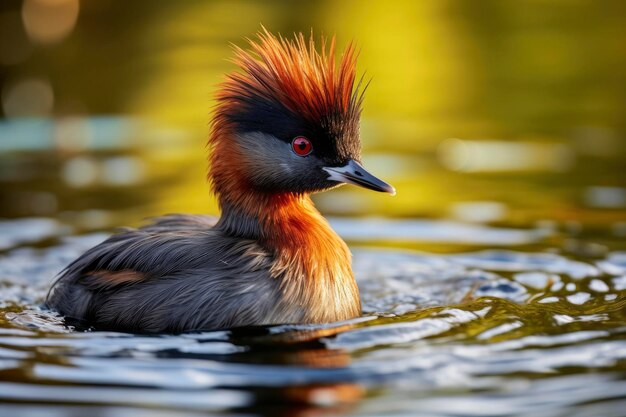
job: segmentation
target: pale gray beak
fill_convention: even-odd
[[[353,160],[349,160],[347,164],[341,167],[323,167],[324,170],[329,173],[328,179],[332,181],[357,185],[371,190],[388,193],[395,196],[396,191],[394,187],[371,174],[362,166],[357,162]]]

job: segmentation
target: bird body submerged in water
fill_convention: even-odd
[[[235,62],[241,71],[230,74],[219,90],[210,139],[209,180],[218,199],[222,214],[219,219],[204,216],[174,215],[157,218],[152,225],[119,233],[89,250],[67,267],[52,288],[46,304],[69,318],[81,320],[101,329],[141,332],[170,332],[285,323],[321,323],[353,318],[361,313],[359,293],[351,268],[351,253],[313,205],[309,195],[345,183],[393,193],[392,187],[368,173],[360,164],[359,120],[363,93],[355,83],[355,53],[352,45],[347,48],[336,67],[334,57],[334,40],[317,51],[312,38],[308,41],[300,34],[290,41],[263,31],[248,51],[237,48]]]

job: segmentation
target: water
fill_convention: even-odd
[[[551,237],[543,231],[484,227],[480,243],[488,236],[514,248],[436,254],[361,245],[352,237],[355,269],[363,299],[364,317],[350,321],[319,326],[298,325],[174,335],[144,336],[98,331],[78,332],[64,326],[61,318],[38,307],[55,273],[80,252],[105,238],[104,233],[68,234],[71,227],[49,219],[26,219],[0,222],[5,249],[0,260],[0,388],[2,415],[171,415],[190,416],[212,414],[245,415],[317,415],[528,416],[624,416],[626,398],[626,252],[609,252],[596,259],[580,259],[548,251],[516,251],[520,235],[543,242]],[[404,221],[399,224],[387,223],[378,232],[393,235],[410,229],[417,240],[446,236],[450,222]],[[348,236],[374,224],[364,220],[333,219],[334,226]]]
[[[609,417],[626,417],[626,117],[625,3],[621,0],[561,2],[434,1],[358,2],[147,1],[65,0],[52,2],[6,2],[0,13],[0,83],[0,416],[274,416]],[[361,125],[365,167],[397,187],[395,198],[346,186],[314,197],[316,204],[351,247],[365,315],[357,320],[316,326],[297,325],[175,335],[145,336],[67,328],[61,318],[39,307],[55,275],[72,259],[122,226],[140,226],[146,217],[175,212],[217,214],[217,207],[205,184],[207,116],[215,86],[230,69],[230,41],[238,45],[258,30],[260,21],[274,32],[335,33],[340,46],[353,38],[361,49],[359,69],[371,77]]]

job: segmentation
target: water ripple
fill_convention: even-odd
[[[574,406],[580,415],[616,416],[626,391],[623,379],[616,377],[626,367],[626,276],[622,252],[609,252],[603,259],[587,262],[552,253],[488,250],[442,255],[375,249],[354,249],[354,268],[362,296],[364,316],[358,319],[320,325],[286,325],[251,329],[154,336],[106,332],[74,332],[59,316],[38,306],[55,274],[82,251],[106,237],[102,233],[76,237],[57,236],[53,247],[15,247],[0,254],[0,380],[0,401],[30,402],[32,415],[45,412],[32,404],[44,404],[51,414],[62,411],[81,413],[96,405],[106,405],[116,417],[140,413],[147,407],[174,409],[186,416],[225,411],[244,414],[262,401],[292,401],[314,407],[341,407],[359,402],[361,415],[379,415],[381,409],[437,416],[465,416],[558,415]],[[0,412],[20,413],[17,404],[0,405]],[[591,384],[598,384],[598,388],[584,390]]]

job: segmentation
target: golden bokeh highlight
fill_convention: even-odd
[[[71,33],[76,24],[80,7],[79,0],[24,0],[22,8],[22,17],[26,31],[31,40],[37,43],[46,44],[54,44],[60,42]]]

